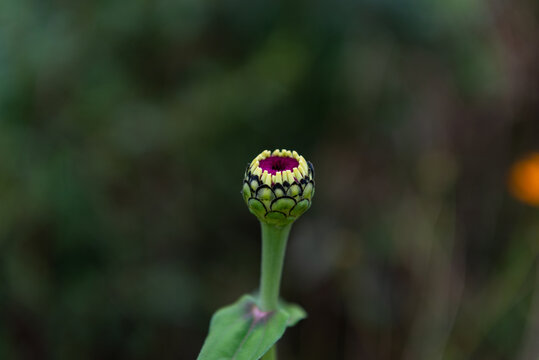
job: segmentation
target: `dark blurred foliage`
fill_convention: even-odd
[[[539,359],[539,211],[518,202],[507,193],[507,174],[512,162],[539,147],[539,5],[535,0],[493,1],[364,0],[264,1],[134,0],[130,1],[0,0],[0,359],[195,359],[204,339],[212,312],[256,288],[259,274],[259,227],[239,195],[245,165],[263,149],[294,148],[315,164],[318,190],[312,208],[293,227],[284,273],[282,296],[304,306],[310,317],[288,332],[278,347],[282,359]]]

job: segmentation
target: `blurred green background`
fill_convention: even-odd
[[[0,359],[195,359],[204,340],[212,312],[258,287],[260,240],[258,223],[242,202],[240,191],[245,165],[263,149],[293,148],[315,165],[317,189],[312,208],[294,225],[285,264],[282,297],[303,305],[310,317],[288,332],[278,347],[282,359],[456,359],[538,359],[539,355],[539,210],[513,199],[506,187],[509,167],[518,158],[539,148],[539,4],[534,0],[497,1],[361,0],[268,1],[137,0],[128,1],[0,0]]]

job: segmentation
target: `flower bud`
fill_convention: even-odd
[[[271,152],[266,150],[257,156],[247,167],[244,178],[242,191],[243,197],[249,209],[259,220],[269,224],[280,225],[285,225],[294,221],[310,207],[315,188],[313,165],[296,152],[282,149]]]

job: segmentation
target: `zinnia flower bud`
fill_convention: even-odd
[[[295,151],[282,150],[271,151],[266,150],[257,156],[246,169],[242,191],[243,197],[248,206],[249,210],[263,222],[276,225],[285,225],[294,221],[311,206],[311,200],[315,192],[314,167]]]

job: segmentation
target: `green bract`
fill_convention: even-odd
[[[266,150],[257,156],[247,167],[244,178],[242,191],[243,197],[250,211],[262,222],[281,226],[293,222],[311,206],[311,200],[315,192],[314,171],[313,165],[296,152],[282,149],[271,152]]]

